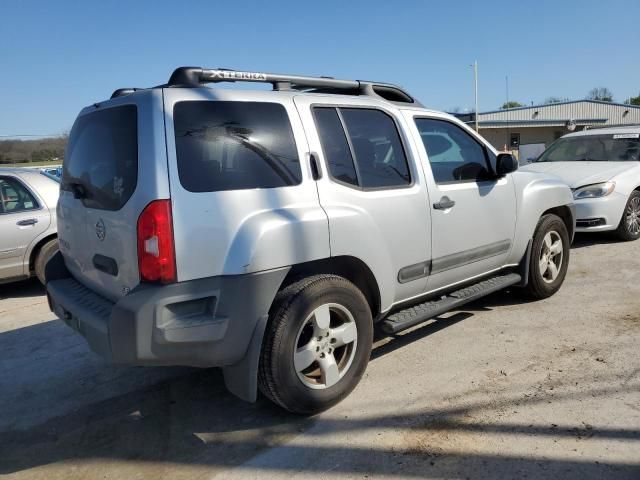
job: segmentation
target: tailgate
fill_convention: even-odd
[[[58,226],[61,252],[70,271],[77,280],[93,290],[114,301],[125,295],[139,283],[136,234],[137,219],[146,205],[160,195],[169,195],[164,144],[164,129],[153,121],[154,116],[162,119],[162,114],[153,114],[155,108],[162,108],[161,103],[152,92],[107,102],[104,106],[83,111],[72,128],[65,157],[58,209]]]

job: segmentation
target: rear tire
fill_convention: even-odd
[[[35,273],[40,282],[45,286],[45,268],[48,261],[58,250],[58,243],[57,239],[53,239],[46,242],[40,249],[37,255],[34,263],[34,267]]]
[[[552,214],[548,214],[541,217],[534,234],[531,251],[528,285],[523,289],[527,295],[534,299],[542,299],[550,297],[558,291],[566,276],[570,253],[570,242],[568,232],[565,224],[561,218]]]
[[[287,287],[278,294],[271,310],[269,323],[264,337],[259,367],[259,388],[266,397],[288,411],[299,414],[310,415],[323,411],[338,403],[350,393],[359,382],[369,361],[373,336],[373,326],[369,304],[360,290],[346,279],[333,275],[317,275],[299,281]]]
[[[619,225],[616,231],[616,236],[623,241],[632,241],[640,238],[640,192],[636,190],[632,192],[627,202]]]

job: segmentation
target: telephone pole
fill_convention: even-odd
[[[479,115],[478,108],[478,63],[476,59],[472,66],[474,70],[474,81],[475,103],[475,111],[474,115],[475,123],[475,129],[477,133],[479,131],[478,120],[478,113]]]

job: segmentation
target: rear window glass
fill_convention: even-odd
[[[107,210],[119,210],[128,200],[136,188],[138,171],[137,116],[137,108],[133,104],[96,111],[78,118],[71,131],[64,161],[61,189],[76,192],[86,207]]]
[[[285,108],[278,103],[213,101],[186,101],[177,103],[174,108],[174,122],[177,162],[180,181],[184,188],[193,192],[212,192],[217,191],[281,187],[299,184],[301,180],[301,167],[289,119]]]

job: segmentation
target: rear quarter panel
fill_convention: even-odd
[[[309,164],[309,149],[302,125],[291,98],[283,95],[277,96],[272,92],[196,88],[192,89],[164,89],[167,153],[173,214],[177,272],[179,281],[222,275],[233,275],[262,271],[329,257],[329,231],[327,217],[319,203],[317,189],[311,175]],[[178,101],[212,101],[216,100],[270,102],[282,104],[288,113],[302,170],[302,182],[298,185],[279,188],[251,189],[210,192],[189,192],[180,183],[176,154],[173,114],[174,106]]]

